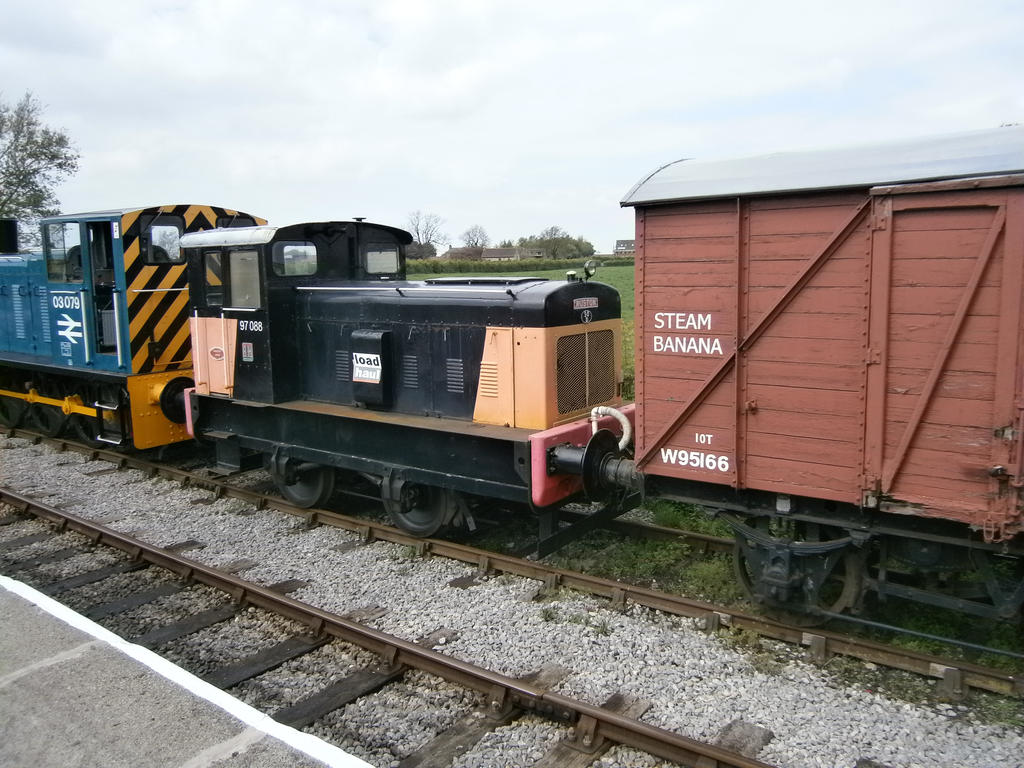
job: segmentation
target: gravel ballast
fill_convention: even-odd
[[[726,724],[739,719],[770,731],[773,736],[757,758],[786,768],[852,766],[862,758],[897,768],[925,766],[1021,766],[1024,736],[1018,729],[973,723],[960,707],[915,705],[835,681],[825,670],[792,658],[765,672],[746,651],[723,638],[704,634],[690,621],[633,605],[617,613],[602,599],[564,591],[547,600],[532,600],[539,583],[518,577],[491,576],[466,589],[448,585],[453,579],[473,575],[472,566],[439,558],[416,558],[409,548],[381,542],[351,547],[355,535],[326,527],[307,529],[303,521],[272,511],[256,511],[239,500],[210,500],[211,494],[131,471],[89,475],[107,465],[14,438],[0,438],[0,483],[84,517],[107,520],[110,527],[165,546],[195,538],[204,545],[184,556],[218,567],[247,558],[260,563],[240,575],[265,584],[300,578],[310,583],[291,596],[331,611],[380,613],[370,626],[413,642],[445,629],[436,650],[517,678],[551,665],[569,670],[555,690],[599,705],[618,692],[650,701],[644,720],[703,741],[713,741]],[[479,698],[417,672],[411,675],[326,717],[307,729],[380,766],[391,766],[477,706]],[[334,643],[240,686],[233,693],[250,702],[272,700],[278,707],[301,699],[314,686],[373,662],[369,654]],[[526,718],[492,733],[459,760],[458,766],[530,766],[569,730],[545,721]],[[253,650],[241,638],[245,623],[258,623],[268,644],[292,632],[295,626],[255,610],[226,625],[205,630],[206,659],[176,658],[177,645],[159,650],[186,666],[218,663]],[[180,610],[171,597],[114,620],[146,627],[159,622],[163,611]],[[596,766],[658,766],[662,763],[628,749],[615,748]],[[0,529],[0,542],[24,535],[29,526],[19,522]],[[92,594],[83,588],[77,599],[85,603]]]

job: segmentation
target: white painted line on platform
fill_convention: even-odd
[[[128,642],[96,623],[32,588],[16,580],[0,575],[0,587],[29,601],[56,618],[104,642],[141,663],[158,674],[214,705],[249,726],[279,740],[313,758],[336,768],[373,768],[370,764],[314,736],[285,725],[170,662],[147,648]]]

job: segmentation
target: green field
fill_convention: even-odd
[[[617,266],[599,267],[594,279],[612,286],[619,292],[621,299],[623,327],[623,352],[624,398],[632,400],[634,393],[634,292],[633,288],[634,274],[634,266]],[[422,280],[440,277],[480,277],[523,276],[523,272],[511,269],[504,272],[474,272],[434,274],[409,274],[408,280]],[[532,271],[527,275],[551,279],[564,279],[566,269]],[[582,275],[582,266],[576,271]]]

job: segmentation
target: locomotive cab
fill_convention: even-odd
[[[259,402],[280,402],[301,397],[296,321],[300,287],[308,292],[337,281],[378,283],[405,279],[405,248],[412,236],[402,230],[359,222],[303,223],[283,228],[257,227],[207,231],[186,236],[182,244],[190,251],[190,277],[194,311],[191,329],[201,353],[196,355],[197,391]]]

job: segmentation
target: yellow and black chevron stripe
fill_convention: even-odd
[[[155,224],[183,224],[185,233],[238,224],[238,219],[263,224],[264,220],[231,210],[213,206],[189,205],[168,205],[129,212],[124,215],[121,223],[127,291],[127,305],[130,333],[131,357],[131,372],[136,374],[177,370],[191,367],[191,347],[189,331],[189,297],[185,264],[147,264],[143,257],[140,237]]]

